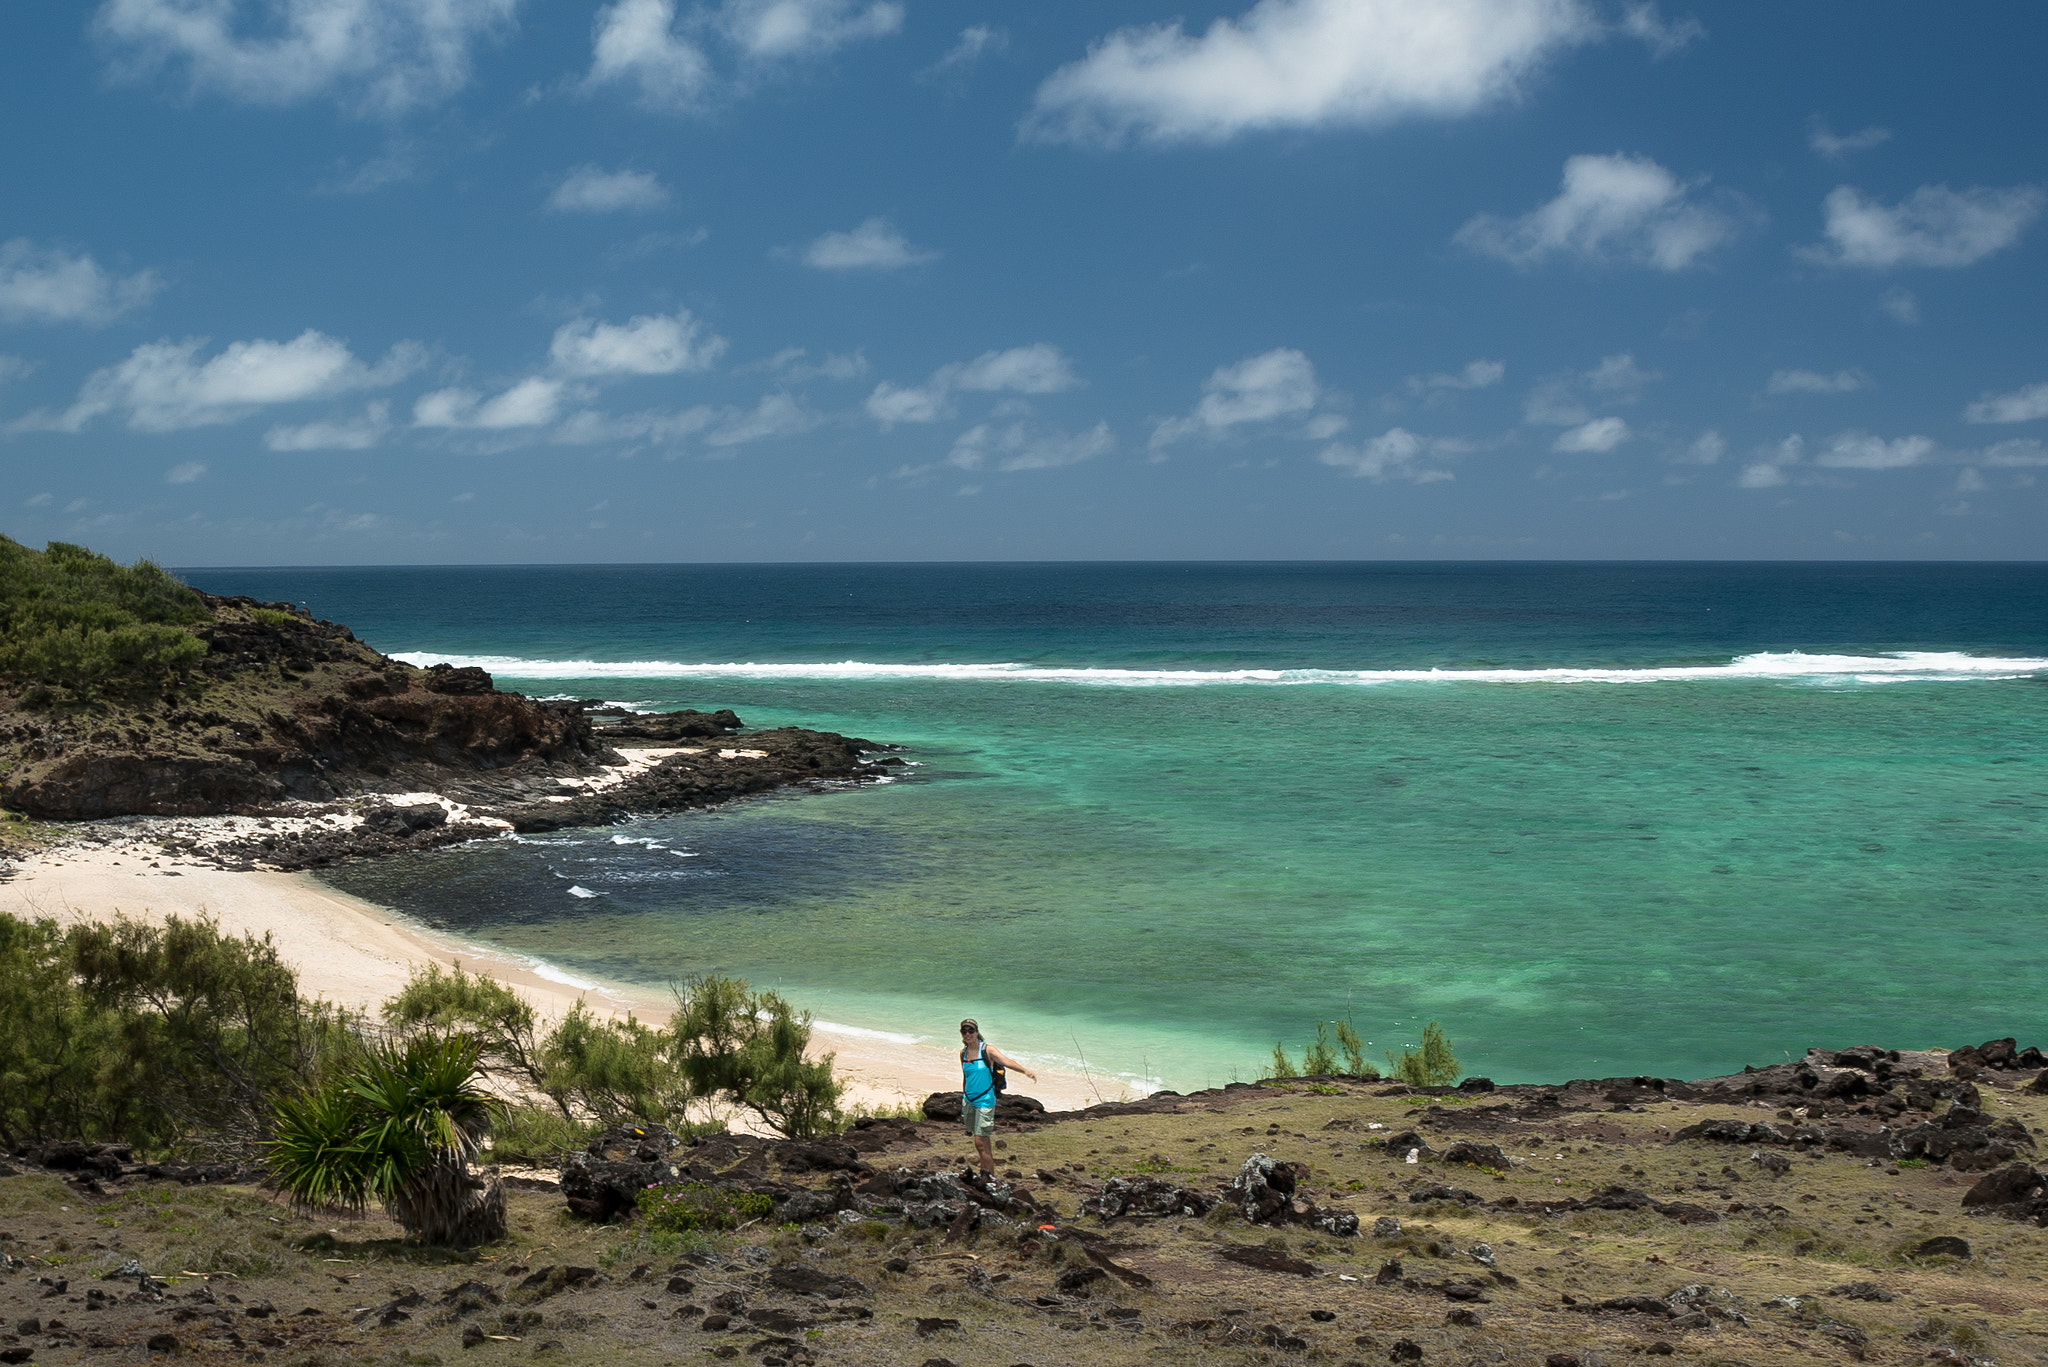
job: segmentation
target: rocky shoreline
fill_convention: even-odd
[[[0,691],[0,806],[46,822],[79,823],[64,838],[86,844],[156,843],[167,854],[231,869],[302,870],[505,834],[611,824],[635,814],[711,805],[779,789],[874,781],[899,772],[903,762],[875,742],[796,727],[750,732],[731,710],[640,714],[601,700],[539,700],[500,690],[481,668],[413,667],[362,644],[347,627],[316,619],[289,604],[201,595],[214,619],[191,629],[209,648],[190,671],[158,686],[51,707]]]

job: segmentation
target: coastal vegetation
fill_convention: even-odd
[[[475,1243],[503,1220],[479,1200],[468,1166],[485,1147],[550,1164],[603,1128],[630,1120],[712,1130],[737,1111],[788,1137],[813,1138],[846,1126],[831,1055],[807,1059],[812,1019],[778,995],[720,976],[691,979],[676,990],[676,1011],[665,1026],[599,1017],[581,1004],[551,1023],[504,983],[426,964],[371,1018],[300,996],[297,975],[268,937],[226,935],[209,919],[70,926],[0,914],[0,1144],[10,1149],[59,1141],[121,1144],[158,1157],[264,1160],[296,1203],[353,1212],[381,1202],[416,1240]]]
[[[1425,1025],[1419,1045],[1406,1048],[1397,1056],[1390,1051],[1386,1054],[1393,1077],[1412,1086],[1447,1086],[1455,1084],[1462,1075],[1462,1068],[1450,1042],[1437,1021],[1432,1020]]]
[[[1364,1043],[1348,1020],[1317,1023],[1315,1039],[1305,1046],[1299,1067],[1288,1055],[1283,1042],[1275,1041],[1268,1076],[1275,1078],[1345,1076],[1364,1079],[1374,1079],[1380,1076],[1378,1069],[1364,1059]]]
[[[202,596],[147,559],[126,567],[81,546],[52,541],[39,553],[0,535],[0,676],[34,685],[24,700],[33,705],[47,705],[65,691],[84,695],[159,681],[207,654],[207,643],[185,628],[212,618]]]

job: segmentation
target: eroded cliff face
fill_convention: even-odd
[[[287,605],[206,596],[215,619],[192,628],[208,645],[207,655],[178,680],[96,698],[30,704],[33,682],[0,683],[0,805],[43,819],[86,819],[130,814],[202,815],[260,808],[289,800],[325,801],[365,791],[392,791],[514,766],[581,774],[616,756],[596,738],[582,707],[498,692],[485,671],[437,666],[425,671],[389,658],[361,642],[344,626],[318,621]]]

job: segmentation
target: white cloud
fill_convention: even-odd
[[[850,0],[727,0],[719,15],[719,24],[727,36],[751,59],[774,59],[824,55],[849,42],[893,34],[903,26],[904,6],[894,0],[879,0],[863,5]]]
[[[1960,269],[2012,245],[2041,212],[2044,197],[2040,188],[2026,185],[1999,189],[1976,186],[1957,193],[1945,186],[1923,186],[1895,207],[1866,199],[1852,186],[1837,186],[1824,201],[1826,244],[1801,249],[1801,255],[1826,264],[1881,269],[1904,265]]]
[[[1816,464],[1825,467],[1876,470],[1896,469],[1926,463],[1936,452],[1936,443],[1923,436],[1908,436],[1888,441],[1862,432],[1845,432],[1834,437],[1814,458]]]
[[[1321,393],[1312,364],[1302,351],[1291,348],[1279,348],[1218,368],[1205,383],[1203,396],[1190,416],[1160,422],[1149,443],[1155,451],[1197,432],[1217,437],[1233,426],[1308,413],[1315,407]]]
[[[931,67],[920,73],[921,80],[963,76],[984,54],[1004,51],[1008,44],[1008,32],[986,25],[975,25],[962,30],[956,44]]]
[[[90,256],[73,256],[55,248],[37,249],[28,239],[15,239],[0,245],[0,322],[103,324],[148,302],[162,287],[162,281],[148,270],[124,277],[109,274]]]
[[[320,450],[364,450],[376,447],[390,429],[389,405],[381,400],[368,405],[362,418],[338,421],[317,421],[301,425],[276,425],[267,431],[264,438],[265,447],[274,452],[298,452]]]
[[[935,371],[923,385],[906,387],[885,381],[877,385],[864,404],[868,414],[886,427],[898,423],[924,423],[938,420],[950,413],[950,395],[956,391],[999,392],[1038,395],[1067,391],[1082,384],[1073,371],[1070,360],[1054,345],[1042,343],[985,353],[969,362],[949,363]]]
[[[573,170],[549,197],[548,208],[558,212],[585,212],[598,213],[655,208],[667,201],[669,193],[654,173],[625,170],[607,172],[593,165],[584,165]]]
[[[1847,393],[1872,387],[1872,381],[1865,373],[1857,369],[1838,370],[1831,375],[1804,369],[1780,369],[1773,372],[1765,386],[1765,392],[1772,395],[1803,394],[1833,395]]]
[[[726,340],[710,331],[684,308],[671,315],[641,315],[620,326],[581,318],[561,326],[554,335],[550,350],[551,360],[562,373],[578,377],[621,375],[663,375],[708,369],[726,351]]]
[[[833,270],[893,270],[937,259],[941,253],[913,247],[885,218],[875,217],[867,220],[851,231],[825,233],[803,251],[802,262],[815,268]]]
[[[1400,0],[1262,0],[1239,18],[1217,18],[1200,37],[1190,37],[1179,22],[1124,28],[1091,45],[1087,57],[1058,70],[1041,85],[1023,131],[1040,140],[1118,145],[1133,137],[1157,143],[1221,142],[1251,131],[1380,125],[1406,118],[1463,116],[1516,96],[1522,82],[1556,52],[1598,36],[1598,25],[1578,0],[1438,0],[1423,6]]]
[[[1593,262],[1629,262],[1667,271],[1681,271],[1735,236],[1739,224],[1729,213],[1697,202],[1692,196],[1699,183],[1684,183],[1651,159],[1618,153],[1609,155],[1580,154],[1567,159],[1558,197],[1514,220],[1487,213],[1475,216],[1458,231],[1453,240],[1470,250],[1526,267],[1560,254]]]
[[[1053,468],[1076,464],[1114,451],[1116,443],[1106,421],[1078,434],[1037,430],[1020,421],[1005,425],[979,424],[957,438],[946,462],[963,470],[976,471],[987,469],[1003,472]]]
[[[36,363],[19,356],[0,354],[0,384],[7,383],[26,375],[36,368]]]
[[[1744,468],[1738,480],[1738,487],[1746,489],[1759,489],[1780,486],[1787,482],[1787,478],[1780,467],[1768,463],[1753,463]]]
[[[1840,160],[1848,154],[1871,149],[1889,140],[1892,135],[1889,129],[1871,126],[1847,135],[1835,135],[1820,117],[1816,116],[1808,124],[1808,145],[1814,152],[1829,159]]]
[[[488,430],[506,430],[545,426],[555,420],[563,393],[560,382],[537,376],[525,379],[487,400],[476,391],[453,387],[434,391],[419,398],[414,405],[414,423],[416,427]]]
[[[174,484],[186,484],[195,482],[208,472],[209,467],[205,462],[187,461],[176,465],[167,470],[164,477],[166,482]]]
[[[1978,470],[1972,467],[1966,467],[1960,473],[1954,487],[1955,492],[1962,493],[1986,492],[1990,487],[1988,482],[1984,480]]]
[[[1586,398],[1589,391],[1602,405],[1627,404],[1638,401],[1649,385],[1662,378],[1661,372],[1647,371],[1638,366],[1630,352],[1605,357],[1587,372],[1557,374],[1545,378],[1529,392],[1524,403],[1524,421],[1533,424],[1565,426],[1586,423],[1593,415]]]
[[[799,401],[785,394],[764,395],[754,409],[731,412],[705,439],[708,444],[724,447],[770,438],[800,435],[818,426],[821,419],[804,408]]]
[[[2007,423],[2031,421],[2048,416],[2048,382],[2042,382],[2005,394],[1987,393],[1968,405],[1964,413],[1965,420],[1972,423]]]
[[[1303,425],[1300,434],[1305,439],[1315,441],[1325,441],[1347,430],[1351,420],[1344,415],[1336,413],[1321,413],[1313,416]]]
[[[232,343],[211,359],[199,361],[206,339],[166,340],[137,347],[125,361],[90,375],[72,406],[61,415],[32,414],[16,426],[77,432],[96,417],[124,411],[131,430],[161,432],[237,422],[266,406],[302,402],[395,383],[424,364],[425,350],[415,343],[399,343],[375,366],[365,365],[339,340],[310,329],[288,342],[257,340]]]
[[[1469,362],[1457,374],[1439,373],[1423,376],[1409,376],[1405,385],[1411,393],[1420,394],[1443,390],[1462,391],[1484,389],[1500,383],[1505,375],[1506,367],[1504,362],[1480,359]]]
[[[760,69],[777,62],[824,55],[851,41],[888,35],[900,30],[905,10],[897,0],[876,0],[862,5],[851,0],[727,0],[715,9],[698,9],[686,18],[679,33],[674,0],[620,0],[599,10],[595,25],[592,60],[585,87],[620,85],[636,88],[640,104],[651,109],[675,112],[704,108],[721,91],[740,88],[739,77],[720,78],[707,48],[714,41],[722,42],[745,68]]]
[[[1078,386],[1080,382],[1073,372],[1069,360],[1053,345],[1041,343],[997,352],[988,352],[960,367],[950,382],[957,389],[985,392],[1010,392],[1038,395],[1065,391]]]
[[[1684,452],[1673,458],[1678,463],[1684,464],[1707,465],[1716,464],[1727,451],[1727,442],[1717,431],[1710,429],[1704,432],[1689,445]]]
[[[182,63],[191,89],[219,91],[232,99],[279,106],[330,93],[358,112],[390,116],[446,98],[468,82],[474,44],[511,31],[517,0],[273,0],[259,7],[230,0],[105,0],[94,21],[94,32],[114,52],[116,73],[133,77]]]
[[[1589,421],[1561,433],[1553,443],[1552,451],[1571,453],[1607,453],[1629,440],[1633,434],[1624,419],[1611,416]]]
[[[620,84],[636,86],[640,103],[649,108],[674,111],[694,108],[706,102],[712,90],[713,74],[709,58],[698,44],[673,33],[675,14],[674,0],[621,0],[599,11],[595,25],[592,62],[586,81],[589,86]]]
[[[2013,468],[2048,466],[2048,449],[2038,440],[2029,438],[2004,441],[1986,448],[1980,455],[1980,463],[1996,467]]]
[[[1335,444],[1325,447],[1316,457],[1320,462],[1377,483],[1390,479],[1405,479],[1420,484],[1454,479],[1450,471],[1421,464],[1426,457],[1461,453],[1470,449],[1468,444],[1452,439],[1424,437],[1400,427],[1395,427],[1357,447]]]
[[[1662,18],[1655,4],[1646,2],[1628,4],[1621,25],[1623,33],[1646,44],[1656,59],[1672,55],[1706,36],[1706,28],[1695,18],[1690,16],[1674,21],[1667,21]]]

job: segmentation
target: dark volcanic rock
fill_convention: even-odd
[[[1151,1177],[1124,1178],[1118,1177],[1105,1182],[1099,1194],[1082,1201],[1081,1212],[1107,1218],[1122,1216],[1148,1216],[1203,1215],[1215,1204],[1213,1199],[1191,1189]]]
[[[1044,1105],[1035,1098],[1009,1093],[999,1096],[995,1110],[995,1119],[1000,1123],[1027,1123],[1041,1119],[1047,1114]],[[922,1112],[927,1119],[957,1122],[961,1120],[962,1092],[955,1091],[930,1094],[922,1104]]]

